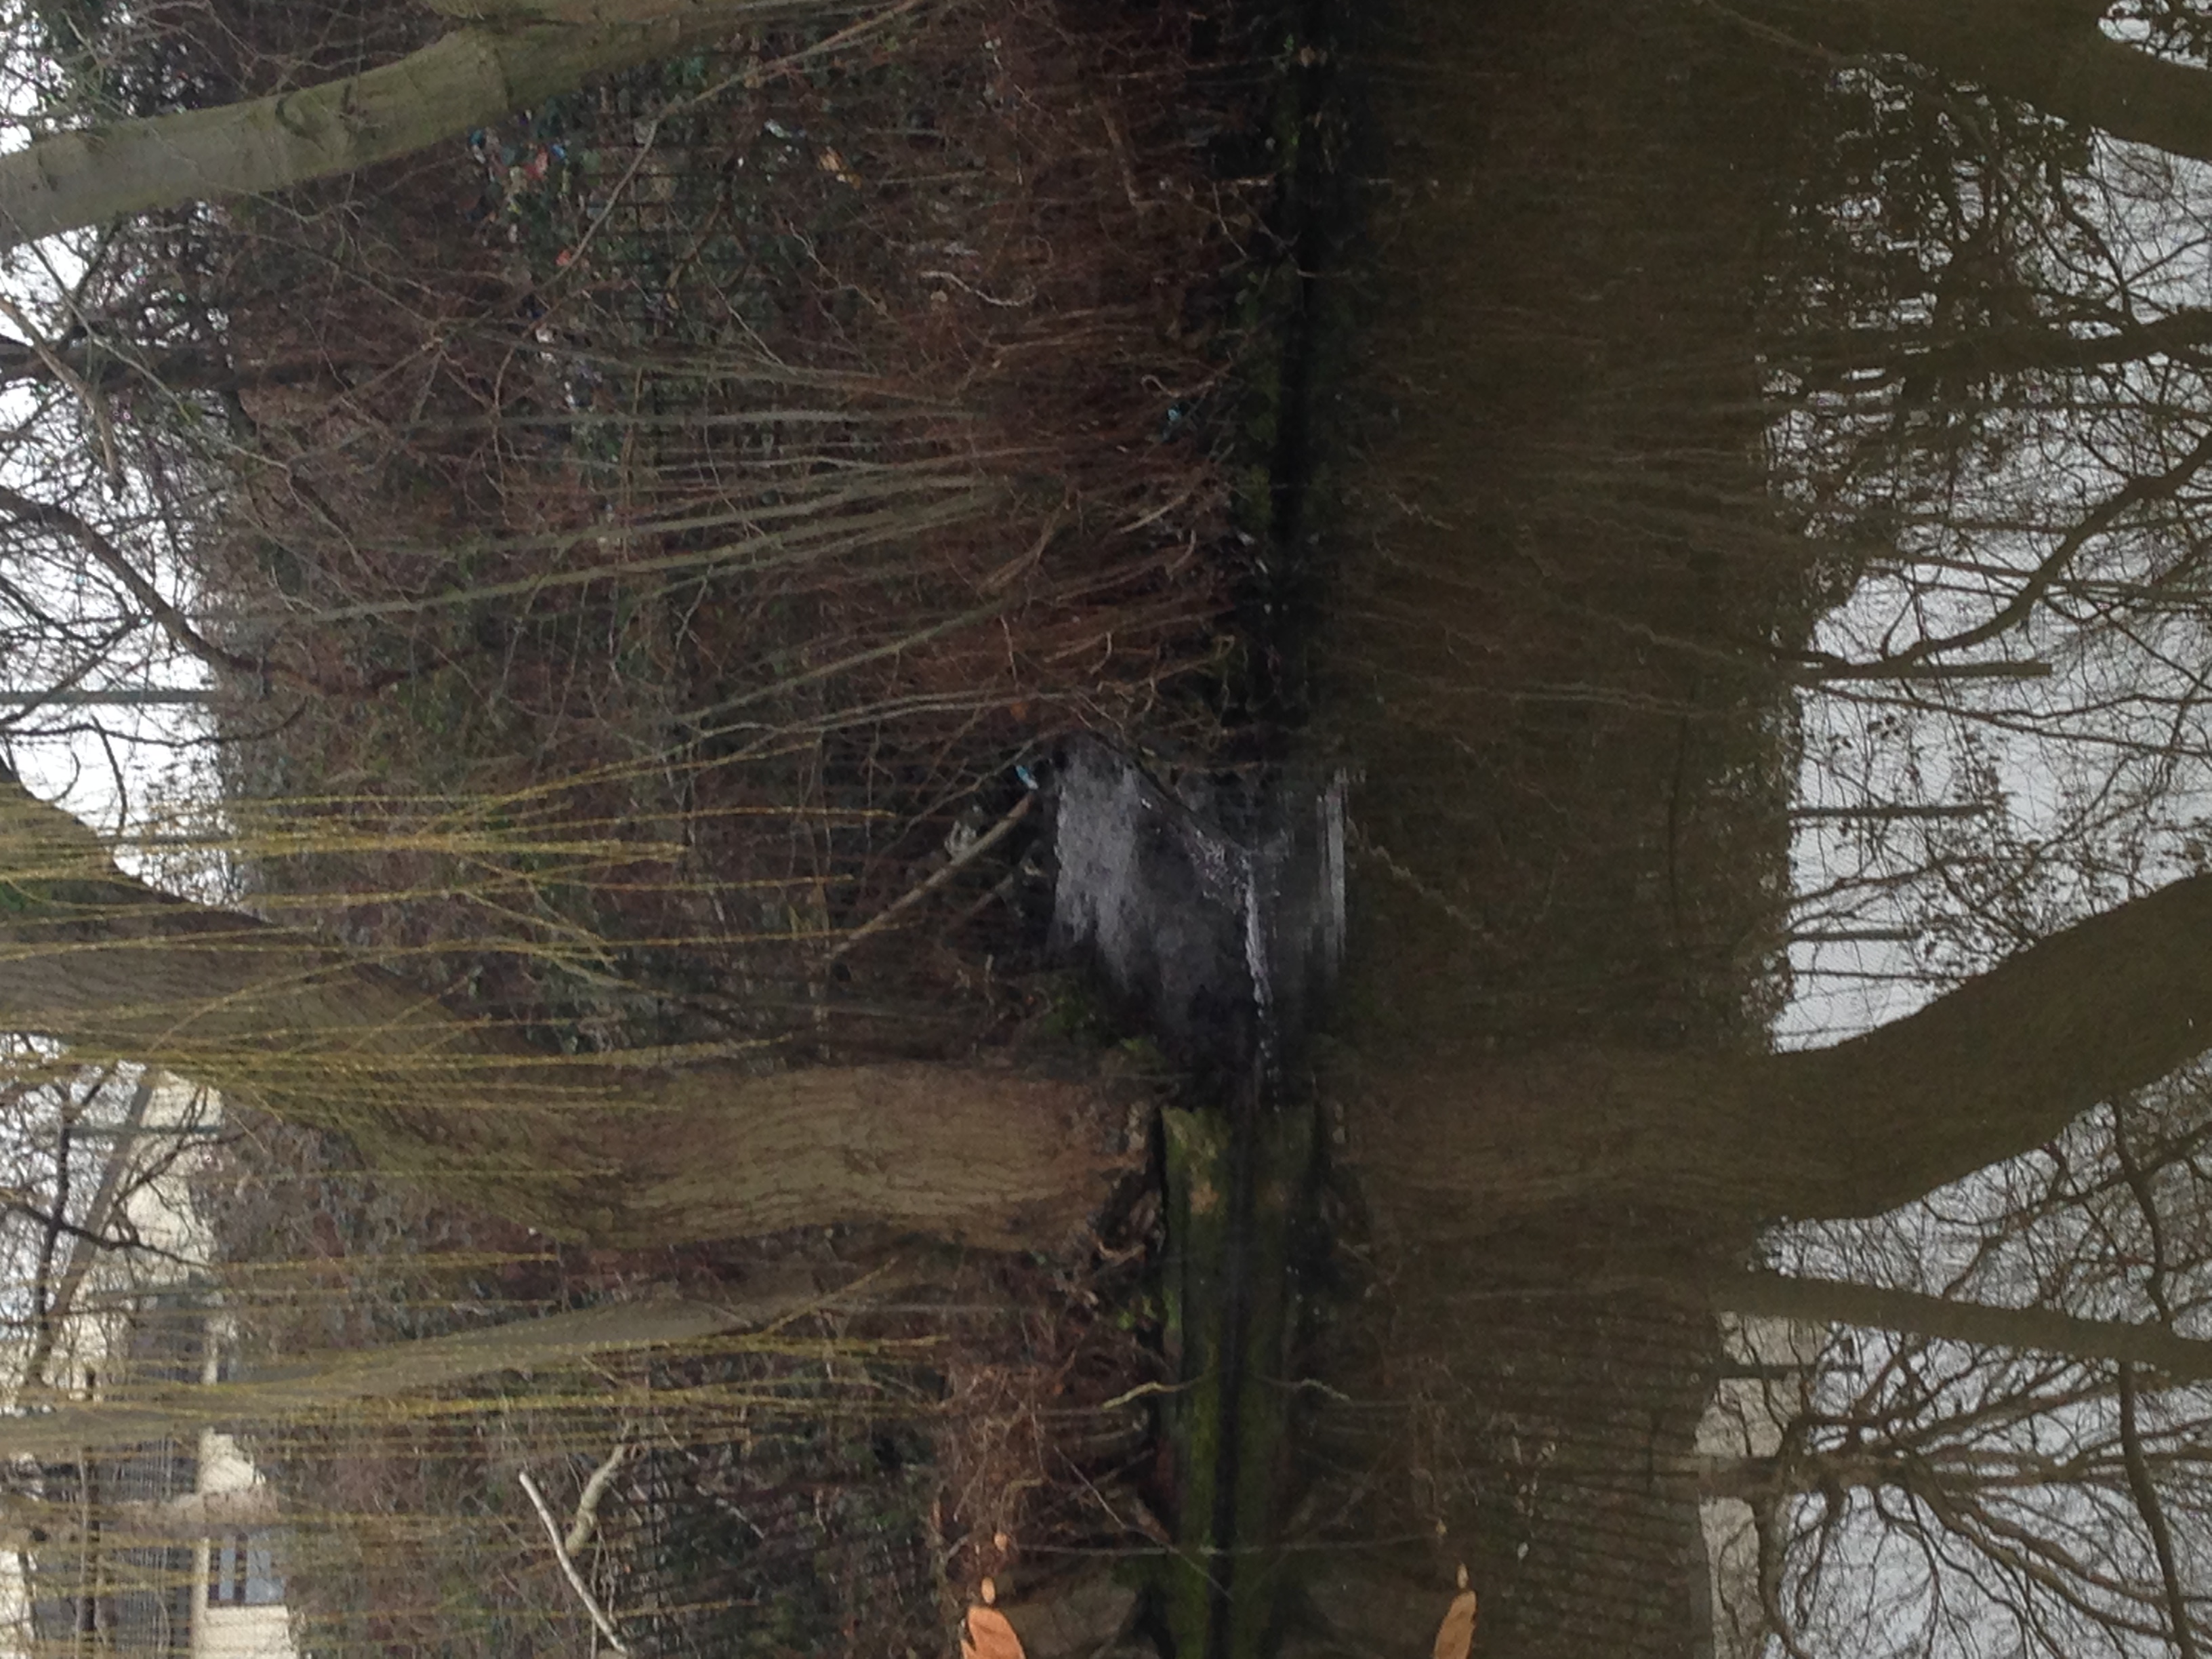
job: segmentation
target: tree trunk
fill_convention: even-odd
[[[98,840],[74,819],[9,784],[0,787],[0,1027],[58,1038],[81,1057],[152,1065],[293,1119],[349,1133],[374,1165],[558,1237],[629,1248],[842,1223],[872,1224],[990,1248],[1056,1248],[1080,1228],[1133,1160],[1126,1110],[1094,1085],[998,1066],[904,1064],[780,1072],[730,1061],[653,1069],[612,1056],[547,1055],[488,1023],[466,1021],[396,977],[302,934],[241,914],[185,903],[121,875]]]
[[[1754,15],[1841,52],[1878,52],[1907,57],[1954,79],[1973,82],[2053,115],[2179,155],[2212,160],[2212,72],[2165,61],[2106,36],[2099,25],[2106,6],[2084,0],[1770,0],[1753,8]]]
[[[324,1414],[363,1401],[451,1385],[493,1372],[571,1364],[588,1355],[635,1348],[695,1342],[745,1327],[761,1327],[842,1299],[799,1273],[752,1288],[742,1302],[717,1306],[671,1298],[608,1305],[415,1342],[301,1356],[237,1383],[166,1383],[131,1389],[128,1401],[75,1403],[0,1424],[0,1456],[76,1460],[90,1452],[126,1449],[163,1440],[187,1440],[204,1429],[246,1422],[269,1424]],[[276,1488],[260,1483],[242,1490],[102,1505],[100,1531],[112,1543],[189,1540],[216,1532],[271,1525],[280,1518]],[[0,1547],[29,1549],[74,1540],[83,1517],[76,1506],[0,1492]],[[861,1286],[873,1295],[914,1279],[909,1271],[873,1276]]]
[[[216,1534],[252,1530],[276,1525],[283,1516],[276,1490],[265,1483],[231,1492],[182,1493],[165,1500],[127,1500],[101,1505],[97,1518],[100,1535],[110,1545],[130,1547],[152,1543],[191,1543]],[[77,1547],[85,1540],[85,1515],[79,1506],[0,1492],[0,1549],[27,1553]]]
[[[343,386],[339,372],[349,366],[343,360],[304,356],[262,363],[234,363],[225,351],[206,347],[182,346],[124,356],[84,343],[56,345],[42,352],[22,342],[0,336],[0,386],[61,384],[64,370],[93,392],[112,392],[131,386],[154,386],[169,392],[228,392],[319,382],[334,390]]]
[[[2044,1308],[2012,1309],[1820,1278],[1759,1273],[1729,1277],[1715,1283],[1711,1296],[1716,1310],[1781,1317],[1814,1324],[1849,1324],[1985,1346],[2033,1351],[2097,1364],[2133,1364],[2148,1367],[2169,1385],[2212,1379],[2212,1340],[2184,1337],[2164,1327],[2088,1318]]]
[[[696,1341],[742,1328],[762,1326],[839,1300],[800,1275],[761,1286],[738,1303],[714,1305],[671,1297],[612,1304],[410,1342],[299,1356],[236,1382],[149,1384],[131,1388],[126,1399],[65,1404],[47,1412],[0,1420],[0,1456],[53,1460],[187,1437],[204,1428],[308,1418],[362,1401],[441,1388],[495,1372],[572,1364],[589,1354]],[[911,1278],[866,1281],[871,1293]]]
[[[2212,311],[2193,307],[2148,320],[2111,321],[2105,332],[2084,332],[2079,321],[2003,324],[1923,336],[1893,325],[1873,325],[1818,338],[1802,360],[1802,369],[1823,390],[1862,392],[1875,386],[1919,386],[2031,374],[2064,375],[2177,357],[2197,358],[2212,344]],[[1954,805],[1795,809],[1791,816],[1873,821],[1978,816],[1990,811],[1986,802]]]
[[[1979,82],[1995,93],[2028,103],[2052,115],[2179,155],[2212,160],[2212,73],[2160,59],[2105,35],[2098,23],[2104,7],[2025,3],[2023,0],[1877,0],[1869,9],[1876,42],[1960,79]]]
[[[600,0],[523,10],[560,20],[465,26],[398,62],[364,73],[246,102],[61,133],[0,158],[0,249],[123,216],[199,201],[275,190],[389,160],[458,136],[580,84],[586,77],[648,62],[767,12],[787,15],[798,7],[715,3],[714,0]]]
[[[24,710],[104,708],[205,707],[215,702],[217,693],[204,690],[143,688],[119,688],[88,690],[67,690],[37,692],[0,692],[0,709]]]
[[[35,1334],[18,1373],[18,1403],[48,1389],[47,1371],[60,1334],[72,1316],[77,1297],[100,1248],[95,1241],[105,1238],[125,1178],[137,1164],[137,1133],[142,1128],[155,1091],[152,1077],[142,1077],[131,1096],[89,1203],[85,1206],[60,1272],[52,1285],[35,1287],[44,1292],[44,1315],[35,1322]]]
[[[1910,1017],[1828,1049],[1778,1056],[1573,1051],[1509,1060],[1449,1053],[1401,1070],[1351,1062],[1335,1081],[1346,1101],[1350,1161],[1363,1170],[1369,1202],[1415,1239],[1495,1235],[1539,1212],[1583,1214],[1597,1231],[1616,1233],[1637,1214],[1668,1214],[1711,1235],[1741,1237],[1764,1221],[1876,1215],[1991,1164],[2045,1145],[2084,1109],[2162,1078],[2212,1044],[2212,878],[2195,876],[2036,944]]]

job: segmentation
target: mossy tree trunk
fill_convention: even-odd
[[[188,1436],[206,1426],[310,1418],[366,1401],[428,1391],[498,1372],[573,1364],[593,1354],[696,1342],[739,1329],[764,1325],[837,1299],[794,1274],[785,1281],[751,1286],[727,1306],[667,1297],[610,1304],[413,1341],[295,1356],[238,1382],[149,1383],[131,1387],[122,1398],[63,1401],[45,1411],[0,1422],[0,1455],[60,1460]],[[866,1287],[879,1290],[887,1281],[879,1277]]]
[[[843,1223],[868,1224],[987,1247],[1050,1249],[1066,1242],[1096,1210],[1131,1160],[1127,1112],[1093,1085],[996,1066],[901,1064],[780,1071],[726,1060],[675,1068],[543,1054],[507,1030],[463,1018],[392,975],[301,933],[241,913],[181,902],[123,875],[88,830],[11,784],[0,790],[0,1027],[52,1036],[83,1059],[152,1065],[300,1121],[347,1133],[376,1167],[557,1237],[629,1248]]]
[[[1910,1017],[1827,1049],[1781,1055],[1562,1050],[1516,1060],[1445,1053],[1400,1070],[1376,1060],[1347,1065],[1338,1079],[1353,1141],[1348,1151],[1378,1209],[1414,1240],[1493,1235],[1532,1213],[1577,1212],[1623,1229],[1638,1216],[1673,1218],[1690,1230],[1746,1239],[1766,1221],[1877,1215],[1990,1164],[2047,1144],[2083,1110],[2162,1078],[2212,1047],[2212,878],[2192,877],[2036,944]]]
[[[1091,1085],[983,1065],[892,1065],[776,1072],[725,1062],[671,1070],[544,1054],[319,940],[241,914],[179,902],[122,875],[88,830],[9,785],[0,822],[0,1024],[60,1039],[84,1058],[149,1063],[355,1137],[377,1164],[559,1236],[639,1245],[835,1222],[872,1222],[967,1242],[1020,1247],[1064,1238],[1097,1204],[1131,1158],[1126,1118]],[[1782,1056],[1566,1051],[1509,1061],[1478,1055],[1349,1069],[1337,1079],[1371,1197],[1420,1238],[1483,1235],[1518,1217],[1565,1209],[1675,1216],[1739,1232],[1773,1218],[1875,1214],[2052,1139],[2081,1110],[2160,1078],[2205,1049],[2212,1022],[2212,878],[2191,878],[2059,933],[1903,1020],[1829,1049]]]
[[[2162,58],[2106,34],[2100,25],[2109,7],[2101,0],[1764,0],[1748,9],[1753,16],[1837,52],[1892,53],[2072,122],[2179,155],[2212,160],[2212,71]]]
[[[349,76],[257,100],[61,132],[0,158],[0,248],[149,210],[283,188],[398,157],[461,135],[599,75],[649,62],[753,20],[808,10],[802,3],[732,3],[731,0],[562,0],[465,7],[455,1],[437,9],[475,19],[398,62]]]

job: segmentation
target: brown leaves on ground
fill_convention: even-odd
[[[1434,1643],[1432,1659],[1469,1659],[1478,1608],[1478,1598],[1469,1588],[1468,1572],[1463,1564],[1458,1570],[1458,1592],[1443,1620]]]
[[[979,1586],[982,1600],[969,1607],[962,1644],[963,1659],[1027,1659],[1022,1644],[1005,1614],[996,1609],[994,1581],[986,1577]]]

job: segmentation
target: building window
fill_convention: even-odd
[[[222,1537],[214,1542],[208,1598],[211,1606],[275,1606],[283,1603],[283,1584],[276,1568],[268,1534],[246,1531]]]

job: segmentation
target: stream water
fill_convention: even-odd
[[[1341,964],[1346,920],[1345,775],[1304,775],[1285,769],[1161,781],[1121,751],[1086,738],[1066,749],[1054,781],[1056,872],[1053,933],[1062,955],[1083,961],[1190,1081],[1184,1105],[1166,1114],[1167,1245],[1162,1268],[1174,1389],[1162,1424],[1177,1474],[1176,1553],[1155,1577],[1159,1618],[1173,1654],[1257,1659],[1282,1626],[1281,1506],[1296,1489],[1290,1403],[1312,1241],[1318,1239],[1316,1106],[1303,1052]]]

